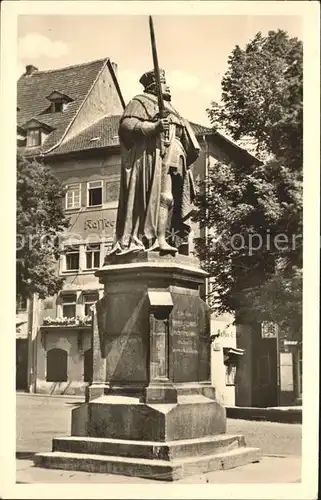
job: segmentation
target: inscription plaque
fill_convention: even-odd
[[[210,316],[208,307],[200,298],[196,293],[195,295],[172,292],[174,307],[171,314],[170,321],[170,377],[173,382],[188,382],[209,381],[210,377],[210,345],[209,341],[210,323]]]

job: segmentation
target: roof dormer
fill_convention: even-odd
[[[34,118],[33,118],[23,124],[22,129],[26,131],[26,147],[34,147],[41,146],[48,135],[48,134],[54,130],[54,128]]]
[[[47,99],[51,102],[51,107],[47,110],[52,113],[64,112],[68,105],[74,99],[72,99],[68,96],[56,90],[55,90],[49,94],[46,98]]]

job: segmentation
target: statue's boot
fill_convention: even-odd
[[[140,252],[145,250],[145,247],[142,242],[135,237],[133,237],[131,244],[132,251],[135,253]]]
[[[158,233],[158,240],[159,248],[160,250],[165,252],[174,253],[179,252],[177,248],[172,246],[167,242],[165,237],[166,233],[168,214],[168,208],[163,206],[160,206],[158,228],[157,235]]]
[[[178,251],[178,249],[177,248],[172,246],[168,244],[168,243],[164,238],[164,241],[162,242],[160,242],[159,247],[161,251],[165,251],[171,253],[177,253]]]
[[[145,249],[144,245],[142,243],[135,239],[134,240],[133,238],[128,247],[122,248],[119,244],[119,247],[116,252],[116,255],[125,255],[131,253],[136,253],[142,251],[146,250]]]

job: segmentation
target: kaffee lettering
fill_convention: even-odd
[[[85,220],[84,229],[84,230],[97,229],[101,230],[105,229],[112,228],[115,226],[115,221],[111,221],[103,218],[101,219],[94,220],[90,219]]]

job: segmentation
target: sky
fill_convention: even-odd
[[[303,35],[302,18],[298,16],[282,15],[265,16],[233,15],[174,15],[170,16],[153,15],[160,68],[165,68],[167,80],[171,88],[173,106],[185,117],[192,121],[205,125],[210,125],[206,111],[212,101],[219,101],[221,94],[221,80],[227,69],[228,57],[237,43],[242,49],[259,30],[265,35],[270,30],[284,29],[291,35],[302,39]],[[143,89],[138,80],[144,72],[152,69],[152,59],[148,19],[148,15],[20,15],[18,19],[18,75],[23,74],[26,64],[33,64],[40,70],[53,69],[107,57],[118,65],[118,79],[125,102]]]

